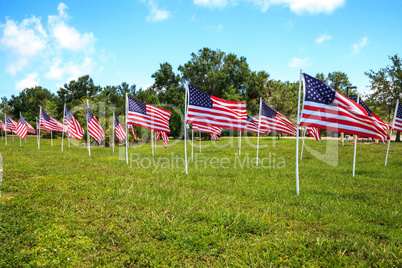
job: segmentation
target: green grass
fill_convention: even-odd
[[[253,167],[256,139],[242,139],[242,157],[238,157],[237,139],[222,139],[215,144],[233,143],[232,147],[218,149],[211,146],[211,141],[203,141],[203,153],[197,156],[198,162],[190,162],[187,176],[184,171],[183,160],[184,154],[183,141],[165,149],[159,145],[153,159],[150,145],[131,147],[128,153],[135,153],[132,168],[119,158],[119,149],[113,154],[111,148],[91,147],[91,158],[85,147],[71,147],[60,153],[61,140],[54,141],[55,147],[50,147],[50,140],[41,140],[41,150],[37,150],[36,139],[31,138],[19,149],[19,141],[12,142],[9,137],[7,146],[0,142],[0,149],[3,159],[3,182],[0,188],[0,267],[70,266],[74,267],[103,266],[111,267],[118,266],[196,266],[261,267],[274,266],[315,267],[364,266],[401,267],[401,192],[402,144],[392,143],[388,165],[384,167],[386,145],[358,144],[357,149],[356,177],[352,177],[353,145],[347,142],[343,147],[339,142],[338,153],[329,156],[339,156],[337,166],[331,166],[317,159],[306,149],[300,164],[300,196],[296,195],[295,178],[295,139],[272,140],[267,138],[261,139],[261,144],[267,146],[260,150],[260,157],[265,158],[264,167]],[[328,144],[307,140],[305,145],[324,154]],[[196,141],[194,154],[200,149]],[[158,166],[151,164],[147,169],[151,158]],[[191,157],[191,145],[187,150]]]

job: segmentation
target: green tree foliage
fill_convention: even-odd
[[[324,82],[329,85],[340,93],[345,96],[355,94],[357,94],[357,90],[348,88],[352,86],[352,83],[350,82],[348,77],[346,73],[339,71],[335,71],[328,74],[326,77],[323,73],[317,73],[316,78]]]

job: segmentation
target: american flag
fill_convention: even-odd
[[[114,127],[114,131],[115,129],[116,136],[119,141],[121,141],[127,137],[126,133],[124,129],[120,123],[116,116],[115,115]]]
[[[101,141],[105,136],[105,134],[103,130],[98,121],[91,111],[89,105],[87,107],[87,117],[88,123],[87,130],[92,137],[100,143]]]
[[[12,132],[16,133],[17,129],[17,123],[10,118],[6,116],[6,127],[8,131],[12,131]]]
[[[247,126],[246,130],[251,132],[263,134],[270,133],[271,131],[272,130],[262,128],[262,126],[260,126],[260,130],[258,132],[258,128],[259,120],[255,118],[248,115],[247,116]]]
[[[164,142],[164,147],[167,148],[167,145],[169,140],[165,132],[157,132],[156,135],[156,142],[159,142],[160,138],[160,136],[162,136],[163,144]]]
[[[51,117],[45,112],[41,109],[41,113],[40,116],[41,120],[40,121],[40,125],[43,125],[47,130],[54,131],[62,132],[63,130],[63,125],[59,122],[53,118]]]
[[[169,123],[171,112],[167,111],[167,110],[144,103],[128,96],[128,114],[127,123],[133,125],[139,126],[153,130],[156,132],[160,131],[170,133]]]
[[[0,120],[0,129],[3,129],[1,130],[6,131],[6,128],[4,123]]]
[[[338,92],[328,85],[317,79],[306,74],[303,74],[303,78],[306,90],[305,95],[300,123],[301,126],[308,126],[340,132],[349,133],[355,135],[380,139],[383,141],[388,139],[390,137],[381,126],[370,118],[364,108],[355,102],[350,100]]]
[[[268,105],[263,101],[262,100],[261,112],[261,116],[260,121],[261,119],[260,128],[263,129],[269,129],[269,130],[283,133],[291,135],[295,135],[297,132],[296,133],[296,128],[289,120],[274,109]]]
[[[36,133],[34,128],[27,122],[26,121],[27,125],[27,129],[28,133],[35,134]]]
[[[218,127],[214,127],[209,125],[201,125],[194,123],[192,125],[192,129],[198,131],[205,133],[209,133],[214,140],[219,140],[218,134],[219,135],[221,135],[222,128]]]
[[[66,108],[65,107],[64,118],[64,122],[67,127],[69,137],[75,138],[77,139],[81,139],[84,134],[84,132],[82,128],[78,122],[74,117],[70,111]]]
[[[317,141],[321,140],[321,137],[319,129],[315,127],[306,127],[307,132]]]
[[[402,105],[400,102],[397,108],[397,111],[396,116],[394,120],[394,129],[397,131],[402,132]]]
[[[25,138],[28,132],[27,122],[24,119],[20,113],[20,116],[19,121],[17,125],[16,134],[22,138],[23,139]]]
[[[133,125],[128,125],[128,129],[131,129],[132,131],[133,137],[134,135],[134,140],[136,140],[137,139],[134,131]]]
[[[189,103],[187,115],[187,123],[203,125],[210,125],[216,127],[245,131],[247,124],[246,104],[239,101],[228,101],[210,95],[189,84]]]
[[[392,127],[384,122],[373,113],[363,101],[360,97],[359,99],[359,103],[366,111],[369,117],[370,117],[375,121],[381,126],[385,129],[391,129]]]
[[[48,133],[50,133],[50,129],[49,131],[44,125],[39,123],[39,119],[37,117],[36,119],[36,123],[38,131],[40,132],[40,130],[43,130],[47,132]]]

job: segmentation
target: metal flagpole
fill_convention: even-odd
[[[7,147],[7,124],[6,117],[7,117],[5,113],[5,144]]]
[[[187,130],[186,126],[187,112],[187,108],[188,90],[188,86],[186,83],[185,88],[185,95],[184,118],[184,124],[183,122],[184,130],[184,141],[185,157],[185,161],[184,159],[185,164],[185,168],[186,174],[188,174],[187,159],[187,148],[186,143],[187,139],[186,134]]]
[[[157,139],[156,141],[157,132],[155,132],[155,136],[154,143],[155,141],[154,145],[154,149],[156,152],[157,144]],[[161,134],[160,133],[160,135],[161,135]],[[161,138],[161,137],[160,136],[160,138]]]
[[[112,127],[112,142],[113,152],[114,154],[115,140],[114,134],[115,130],[115,111],[113,111]]]
[[[52,130],[50,131],[51,133],[51,146],[53,146],[52,132]]]
[[[302,160],[303,151],[305,138],[306,134],[307,130],[306,132],[306,126],[304,129],[303,140],[302,144],[301,153],[300,160]]]
[[[90,148],[90,137],[89,133],[88,120],[88,111],[89,103],[87,98],[87,110],[86,114],[87,124],[87,144],[88,148],[89,156],[91,155]]]
[[[64,135],[65,119],[65,114],[66,104],[64,103],[63,118],[63,123],[62,136],[62,140],[61,151],[63,151],[64,139]]]
[[[152,155],[154,158],[154,150],[153,135],[153,131],[152,128],[150,134],[151,132],[151,141]]]
[[[128,96],[126,92],[126,100],[125,115],[125,119],[126,125],[125,123],[126,135],[126,164],[128,164],[128,141],[129,143],[128,134]]]
[[[299,139],[299,134],[300,116],[300,105],[301,91],[301,87],[302,79],[304,80],[302,77],[303,73],[301,68],[300,73],[299,84],[298,101],[297,120],[297,128],[296,147],[296,191],[298,196],[299,194],[299,176],[298,157]],[[305,83],[302,84],[305,86]]]
[[[239,134],[239,157],[241,154],[241,132],[242,132],[240,129]]]
[[[354,137],[355,144],[354,145],[354,151],[353,166],[353,176],[355,176],[355,169],[356,157],[357,141],[358,135],[355,134]],[[359,94],[357,94],[357,103],[359,103]]]
[[[41,108],[40,106],[40,111],[38,125],[38,151],[40,148],[40,129],[39,125],[41,124]]]
[[[192,146],[191,157],[191,161],[193,161],[193,147],[194,143],[193,145],[194,141],[194,132],[192,128]]]
[[[394,127],[395,123],[395,119],[396,117],[399,104],[399,100],[398,98],[396,105],[394,115],[392,126],[390,133],[390,139],[388,140],[387,153],[386,152],[385,167],[387,164],[388,154],[389,152],[390,144],[392,137],[392,131]]]
[[[258,160],[259,144],[259,137],[260,131],[261,115],[261,109],[262,103],[262,99],[260,96],[260,100],[259,115],[258,131],[257,134],[257,149],[256,162],[256,166],[258,166]]]

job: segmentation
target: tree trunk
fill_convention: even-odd
[[[395,141],[401,142],[400,141],[400,132],[398,132],[396,133],[396,137]]]

